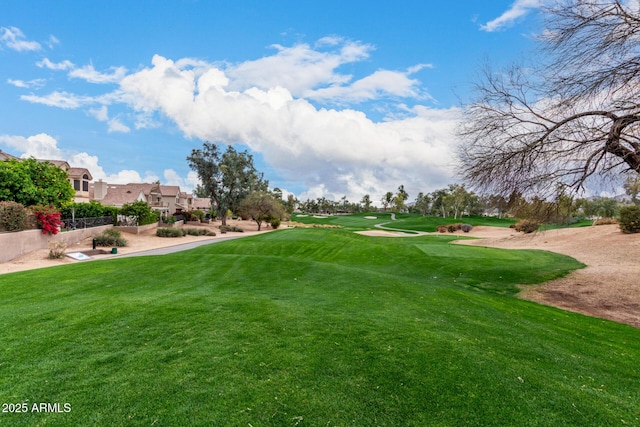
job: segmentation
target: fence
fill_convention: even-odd
[[[71,218],[62,220],[62,230],[72,230],[90,228],[108,225],[113,225],[113,218],[110,216],[103,216],[105,217],[81,218],[77,218],[73,219]]]

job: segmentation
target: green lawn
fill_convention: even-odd
[[[514,298],[517,283],[543,282],[582,266],[569,257],[538,251],[511,251],[449,244],[453,236],[441,235],[391,239],[358,235],[344,230],[290,229],[211,245],[171,255],[96,261],[0,276],[0,395],[3,403],[69,402],[71,413],[1,413],[0,424],[15,426],[89,425],[142,426],[561,426],[640,425],[640,329],[550,308]]]
[[[417,214],[394,214],[396,219],[392,221],[392,213],[372,213],[323,216],[321,215],[293,214],[291,218],[292,221],[308,224],[327,224],[340,226],[349,231],[360,231],[370,229],[375,229],[377,224],[382,224],[386,227],[402,230],[413,231],[435,232],[438,225],[444,225],[456,223],[467,223],[473,225],[478,225],[502,227],[509,227],[509,225],[516,223],[516,220],[508,218],[501,219],[492,217],[474,216],[460,218],[446,217],[424,216]]]

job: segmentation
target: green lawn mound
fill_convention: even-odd
[[[50,425],[328,426],[444,426],[639,425],[640,329],[542,306],[515,298],[516,285],[536,283],[563,275],[582,265],[566,256],[539,251],[510,251],[448,244],[455,236],[423,236],[406,239],[370,238],[338,229],[286,229],[163,256],[113,259],[4,275],[0,289],[1,394],[5,403],[57,402],[70,404],[70,413],[2,413],[2,424],[17,426]]]

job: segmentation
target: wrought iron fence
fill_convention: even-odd
[[[62,229],[67,230],[71,230],[96,227],[113,224],[113,218],[110,216],[103,216],[105,217],[81,218],[72,218],[62,219]]]

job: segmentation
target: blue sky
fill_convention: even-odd
[[[419,191],[428,192],[457,181],[453,167],[456,139],[453,131],[460,117],[460,103],[467,100],[479,65],[487,61],[498,67],[526,56],[533,47],[532,37],[540,29],[537,11],[543,0],[372,1],[206,1],[200,0],[70,1],[0,1],[0,149],[18,156],[67,160],[72,166],[89,168],[95,177],[113,183],[161,181],[190,191],[198,181],[184,158],[206,140],[249,150],[270,184],[303,199],[321,197],[358,201],[367,193],[374,201],[403,184],[412,200]]]

